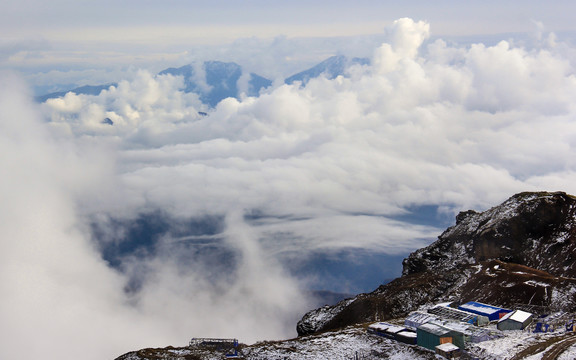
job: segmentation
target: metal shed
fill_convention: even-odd
[[[386,323],[382,322],[378,322],[376,323],[370,324],[367,329],[368,333],[380,335],[380,333],[383,333],[391,324]]]
[[[488,329],[484,328],[480,328],[467,323],[457,322],[445,322],[440,325],[454,331],[459,334],[462,334],[465,343],[477,343],[489,340],[493,337]]]
[[[459,306],[458,309],[464,311],[484,316],[488,317],[489,321],[494,321],[498,320],[505,314],[511,312],[511,310],[506,309],[490,305],[477,302],[469,302]]]
[[[404,343],[414,345],[417,343],[417,336],[416,332],[408,329],[404,327],[383,322],[378,322],[369,325],[367,331],[372,334],[388,338]]]
[[[461,349],[456,346],[453,344],[449,343],[445,343],[445,344],[438,345],[435,349],[436,353],[448,359],[452,359],[460,357],[460,355]]]
[[[498,330],[523,330],[532,323],[533,319],[533,314],[520,310],[516,310],[512,312],[507,314],[501,318],[498,322],[497,326]]]
[[[431,323],[426,323],[417,328],[417,345],[427,348],[431,350],[435,350],[436,346],[446,343],[452,343],[460,348],[464,348],[464,337],[461,333],[437,324]]]

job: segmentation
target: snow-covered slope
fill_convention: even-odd
[[[435,354],[421,348],[402,344],[366,333],[365,326],[371,322],[392,319],[397,322],[411,311],[425,309],[433,304],[445,301],[480,301],[517,309],[527,306],[550,313],[563,314],[576,312],[576,279],[574,272],[576,237],[576,198],[561,192],[553,193],[518,193],[500,205],[481,213],[473,211],[462,212],[457,216],[456,225],[447,229],[435,243],[411,254],[404,262],[404,271],[402,276],[368,294],[361,294],[332,306],[325,306],[307,313],[298,324],[299,338],[282,341],[266,342],[240,346],[245,359],[352,359],[356,358],[409,359],[435,359]],[[576,336],[572,333],[534,334],[528,331],[507,332],[504,337],[474,345],[469,350],[485,359],[543,359],[554,351],[558,354],[564,351],[562,358],[571,358],[576,351]],[[123,355],[116,360],[174,359],[222,359],[222,354],[191,348],[142,349]]]
[[[361,326],[347,328],[339,331],[303,337],[284,341],[262,342],[251,345],[241,345],[239,349],[243,359],[250,360],[285,359],[321,360],[332,359],[382,359],[405,360],[431,360],[436,358],[432,352],[413,346],[409,346],[381,337],[368,334],[365,328]],[[158,360],[162,359],[179,360],[189,360],[194,359],[211,360],[226,358],[223,354],[217,351],[209,351],[202,349],[185,347],[179,348],[170,347],[163,349],[145,349],[128,353],[121,356],[115,360]]]
[[[552,193],[542,192],[538,193],[521,193],[513,196],[500,205],[481,213],[470,210],[459,214],[456,220],[456,225],[447,229],[434,244],[413,253],[404,261],[404,275],[430,270],[441,270],[449,266],[471,264],[491,259],[520,264],[548,272],[557,276],[576,277],[576,264],[573,260],[576,252],[576,198],[561,192]]]
[[[574,311],[576,307],[576,198],[561,192],[553,193],[542,192],[538,193],[522,193],[515,195],[500,205],[481,213],[468,211],[458,214],[456,225],[447,229],[436,242],[411,254],[403,263],[403,276],[381,287],[369,294],[361,294],[346,303],[342,302],[334,306],[314,310],[304,316],[297,326],[298,333],[302,335],[339,328],[353,324],[379,319],[398,318],[423,305],[444,301],[480,301],[512,307],[523,305],[537,306],[552,310]]]

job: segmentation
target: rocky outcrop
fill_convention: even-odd
[[[413,252],[403,263],[403,275],[427,271],[442,270],[456,266],[467,265],[494,259],[524,265],[560,276],[576,277],[575,247],[576,243],[576,198],[563,192],[552,193],[522,193],[515,195],[500,205],[481,213],[469,211],[458,214],[456,225],[447,229],[433,245]]]
[[[357,323],[403,316],[423,305],[441,301],[464,301],[476,300],[507,306],[516,306],[520,304],[536,305],[552,309],[572,311],[576,309],[576,198],[563,192],[518,193],[500,205],[481,213],[471,210],[457,214],[455,225],[449,228],[430,246],[413,252],[403,261],[403,276],[368,294],[362,294],[332,307],[325,307],[306,314],[297,325],[299,335],[307,334],[334,329]]]

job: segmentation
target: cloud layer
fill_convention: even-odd
[[[574,80],[571,53],[561,46],[528,50],[505,41],[490,47],[478,43],[468,47],[451,47],[440,39],[421,49],[422,42],[430,36],[428,24],[401,18],[388,31],[390,41],[375,50],[372,66],[356,66],[349,69],[349,76],[330,80],[319,78],[303,87],[282,85],[257,98],[226,99],[207,117],[198,117],[196,111],[202,106],[192,96],[178,91],[178,79],[167,76],[151,76],[143,72],[133,83],[125,83],[97,97],[69,94],[66,98],[49,101],[45,106],[54,127],[68,128],[72,134],[116,139],[122,150],[119,156],[120,176],[128,187],[145,196],[138,205],[167,207],[167,200],[176,213],[203,211],[223,213],[232,201],[246,208],[261,208],[278,215],[311,214],[325,211],[379,214],[395,214],[408,205],[435,204],[486,207],[516,190],[540,188],[539,176],[571,171],[571,157]],[[171,189],[182,185],[178,198],[170,198]],[[101,124],[105,116],[115,121],[115,126]]]
[[[0,159],[8,174],[0,179],[3,217],[0,267],[2,294],[9,294],[0,303],[6,321],[0,328],[7,345],[0,347],[0,357],[14,358],[30,338],[30,331],[41,335],[38,355],[69,350],[74,358],[108,358],[134,348],[186,342],[190,336],[234,336],[246,341],[292,335],[294,317],[305,308],[298,291],[303,285],[284,272],[279,260],[288,255],[355,249],[398,255],[427,244],[441,229],[398,221],[398,217],[419,206],[436,205],[447,214],[470,208],[482,209],[496,204],[516,192],[530,190],[562,190],[576,194],[575,150],[576,130],[574,101],[576,90],[573,50],[560,42],[548,42],[530,51],[505,40],[494,46],[453,47],[441,40],[424,45],[430,35],[428,23],[399,19],[386,31],[388,41],[375,49],[371,66],[351,66],[347,75],[333,80],[318,78],[305,85],[278,85],[257,98],[225,99],[205,117],[197,113],[206,109],[195,95],[182,92],[183,79],[166,75],[156,77],[144,71],[97,96],[73,95],[48,101],[36,112],[16,80],[3,75],[0,144],[7,156]],[[129,219],[158,210],[177,220],[212,215],[223,217],[226,229],[216,240],[236,254],[230,272],[212,281],[202,263],[186,252],[177,256],[166,246],[148,257],[126,257],[122,273],[107,266],[88,235],[85,219]],[[125,285],[139,275],[143,286],[136,292],[124,292]],[[180,240],[167,236],[160,245]]]

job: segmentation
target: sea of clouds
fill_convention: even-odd
[[[576,193],[576,78],[574,74],[575,50],[548,34],[529,49],[506,40],[494,45],[454,46],[440,39],[429,43],[429,24],[400,18],[386,31],[386,42],[374,50],[370,65],[350,67],[345,77],[312,79],[306,86],[277,84],[257,97],[228,98],[212,110],[200,102],[197,95],[183,92],[183,78],[155,75],[143,70],[96,96],[72,94],[35,105],[22,79],[7,73],[0,74],[0,163],[4,172],[0,179],[0,319],[0,358],[112,358],[130,350],[152,346],[183,345],[193,336],[236,337],[245,342],[295,336],[295,319],[306,310],[305,279],[292,277],[279,260],[289,254],[296,260],[307,253],[355,249],[399,255],[428,244],[442,229],[399,221],[397,217],[414,207],[434,205],[449,215],[470,208],[481,210],[495,205],[518,191],[559,190]],[[215,281],[206,276],[210,269],[165,250],[125,259],[122,268],[113,268],[102,259],[99,242],[93,238],[90,223],[133,218],[158,211],[175,220],[211,216],[222,217],[224,229],[217,239],[238,255],[229,273]],[[128,291],[126,285],[137,276],[140,281],[137,291]],[[183,241],[166,235],[159,242]],[[255,213],[259,221],[246,220]]]

